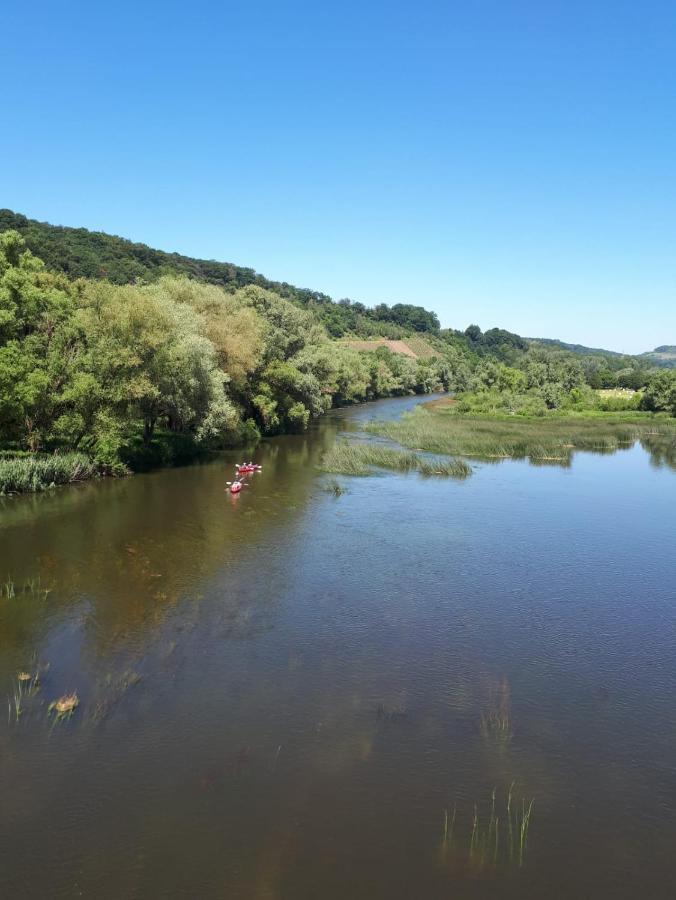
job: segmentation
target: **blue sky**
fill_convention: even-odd
[[[418,302],[438,312],[444,326],[499,325],[529,336],[547,336],[636,353],[676,339],[676,4],[672,2],[489,0],[459,3],[299,2],[98,4],[50,0],[5,8],[0,33],[0,70],[3,80],[0,149],[0,204],[46,221],[109,231],[165,249],[251,266],[270,277],[365,302]]]

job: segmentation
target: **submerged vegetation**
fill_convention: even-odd
[[[482,804],[475,803],[471,815],[460,818],[456,804],[450,814],[448,809],[444,809],[441,849],[442,863],[460,861],[475,869],[482,869],[489,866],[506,865],[524,866],[534,799],[514,798],[514,784],[512,782],[504,799],[498,798],[495,787],[488,801]]]
[[[322,463],[323,471],[360,476],[370,474],[374,468],[388,469],[404,472],[417,471],[424,475],[431,476],[437,475],[458,478],[464,478],[471,474],[471,468],[465,461],[455,459],[435,460],[427,459],[414,452],[367,443],[343,442],[335,445],[324,456]]]
[[[336,497],[339,497],[348,492],[347,488],[334,478],[327,481],[324,485],[324,490]]]
[[[510,688],[505,678],[500,682],[492,686],[489,691],[489,701],[486,710],[482,713],[480,725],[481,734],[486,741],[500,749],[506,749],[512,739],[511,701]]]
[[[12,600],[17,598],[26,597],[36,598],[42,600],[46,599],[51,591],[51,589],[44,586],[40,577],[28,579],[19,585],[13,580],[11,576],[7,576],[3,582],[0,582],[0,599]]]

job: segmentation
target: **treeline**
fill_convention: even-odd
[[[627,371],[625,390],[605,392],[597,388],[598,374],[593,357],[579,357],[563,352],[553,352],[532,346],[514,365],[508,365],[496,359],[485,358],[475,367],[459,400],[458,408],[462,412],[530,416],[543,416],[556,411],[580,412],[595,411],[601,412],[644,411],[665,413],[676,417],[676,372],[633,370]],[[618,372],[617,382],[622,377]]]
[[[440,329],[436,315],[419,306],[399,304],[371,308],[268,281],[250,270],[180,257],[81,229],[56,229],[3,211],[0,222],[21,220],[23,235],[13,229],[0,233],[0,449],[14,452],[78,452],[109,471],[148,466],[192,457],[203,450],[254,441],[261,436],[301,430],[332,406],[395,395],[453,389],[460,393],[460,410],[515,415],[544,415],[553,411],[641,409],[676,414],[676,373],[648,368],[640,357],[575,353],[537,345],[502,328]],[[403,337],[415,334],[431,351],[429,358],[415,359],[381,348],[367,354],[331,339],[345,335]],[[41,478],[39,471],[21,462],[14,466],[11,483]],[[63,480],[82,470],[80,456],[70,468],[64,464],[58,475]],[[624,396],[603,396],[598,388],[630,388]],[[41,247],[49,266],[31,250]]]
[[[380,304],[372,308],[348,299],[335,302],[326,294],[267,279],[252,269],[218,261],[199,259],[159,250],[115,236],[80,228],[57,226],[33,220],[7,209],[0,209],[0,231],[13,230],[19,232],[33,254],[42,260],[50,270],[62,272],[70,277],[103,280],[119,285],[155,282],[168,275],[182,275],[198,281],[219,286],[230,292],[249,285],[256,285],[305,308],[311,308],[330,336],[339,337],[349,334],[367,337],[376,336],[399,338],[409,331],[437,333],[440,326],[436,314],[421,307],[408,304]]]
[[[181,276],[165,275],[150,284],[115,284],[104,280],[72,279],[46,268],[15,230],[0,234],[0,446],[31,451],[81,450],[111,470],[124,465],[141,466],[194,455],[198,450],[257,439],[261,435],[304,429],[312,419],[333,405],[457,386],[456,375],[466,381],[467,368],[457,352],[427,360],[416,360],[381,349],[365,354],[331,342],[313,310],[300,308],[278,294],[253,284],[230,291]]]

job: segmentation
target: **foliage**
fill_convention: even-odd
[[[137,469],[184,460],[210,448],[259,439],[261,435],[301,430],[335,403],[351,403],[395,394],[422,393],[449,387],[468,377],[458,352],[416,360],[382,349],[363,354],[331,341],[314,312],[300,307],[274,292],[252,283],[229,293],[217,286],[166,274],[149,284],[116,284],[103,280],[69,279],[47,271],[15,231],[0,237],[0,440],[3,446],[25,452],[79,450],[110,470],[126,463]],[[402,307],[396,311],[402,321],[420,311]]]
[[[667,412],[672,416],[676,416],[676,370],[667,370],[655,374],[650,380],[643,395],[642,408],[654,412]]]

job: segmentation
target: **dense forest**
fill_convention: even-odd
[[[257,441],[261,436],[302,429],[332,406],[401,394],[454,390],[466,412],[541,416],[556,412],[629,409],[676,414],[676,372],[651,368],[643,358],[599,353],[579,354],[561,347],[537,344],[501,328],[440,329],[437,316],[419,306],[399,304],[372,307],[272,282],[248,269],[169,254],[83,229],[52,228],[3,210],[0,225],[19,225],[0,233],[0,451],[5,461],[43,454],[78,452],[77,470],[124,471],[189,458],[204,450]],[[406,356],[377,345],[365,352],[339,339],[376,336],[408,338],[426,351]],[[608,397],[599,388],[625,388]]]

